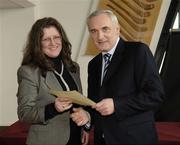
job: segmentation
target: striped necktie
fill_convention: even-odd
[[[104,67],[103,78],[105,76],[107,69],[108,66],[110,62],[111,54],[107,53],[103,55],[104,61],[105,62]]]

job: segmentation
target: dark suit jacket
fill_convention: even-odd
[[[97,112],[93,110],[90,111],[92,118],[92,122],[95,126],[94,132],[95,144],[98,145],[100,144],[100,139],[103,132],[106,144],[111,145],[118,144],[116,145],[125,144],[157,144],[157,137],[155,128],[154,123],[154,111],[162,102],[164,98],[164,93],[161,81],[159,76],[158,71],[151,52],[148,47],[144,44],[139,42],[126,42],[121,39],[120,40],[109,65],[104,79],[102,85],[101,84],[102,55],[103,54],[98,55],[89,62],[88,69],[88,96],[97,103],[104,98],[112,98],[114,102],[115,111],[112,115],[106,116],[102,116]]]

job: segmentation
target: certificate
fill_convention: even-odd
[[[58,97],[61,97],[70,99],[73,103],[86,106],[92,106],[96,104],[95,102],[84,96],[80,93],[74,90],[72,91],[64,91],[50,90],[50,94],[52,94]]]

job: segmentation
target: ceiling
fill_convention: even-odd
[[[34,6],[34,4],[28,0],[0,0],[0,9],[6,9],[19,8],[23,8],[30,7]]]

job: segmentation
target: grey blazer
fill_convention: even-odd
[[[52,71],[48,71],[45,78],[42,76],[39,68],[34,68],[28,65],[24,65],[19,68],[17,73],[18,79],[18,90],[17,94],[18,104],[18,116],[20,121],[27,122],[32,124],[29,131],[26,143],[29,145],[65,145],[68,141],[70,135],[69,116],[69,111],[62,113],[47,121],[45,121],[45,106],[55,101],[55,97],[49,93],[49,90],[52,89],[62,90],[62,88],[59,83],[56,77]],[[70,74],[74,80],[78,88],[78,91],[82,93],[82,88],[80,78],[79,66],[78,65],[78,70],[75,74],[70,72]]]

